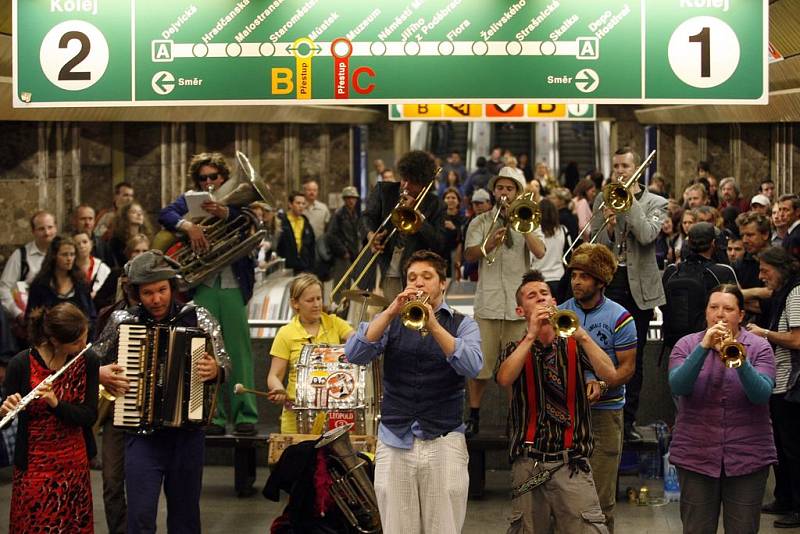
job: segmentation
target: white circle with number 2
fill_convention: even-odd
[[[718,18],[706,16],[692,18],[680,24],[671,36],[668,47],[669,63],[675,75],[688,85],[699,88],[710,88],[718,86],[728,80],[737,69],[740,58],[740,45],[736,34],[728,24]],[[706,72],[703,72],[703,58],[704,52],[708,54],[709,60]],[[705,30],[707,35],[702,35]],[[695,42],[689,41],[694,38]]]
[[[64,90],[75,91],[83,90],[94,85],[103,75],[109,63],[109,49],[105,37],[97,27],[87,22],[78,20],[70,20],[58,24],[49,31],[43,40],[40,50],[40,64],[45,75],[51,83]]]

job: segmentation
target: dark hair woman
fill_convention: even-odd
[[[461,278],[461,266],[462,262],[464,237],[462,229],[467,220],[461,212],[462,195],[456,187],[450,187],[443,193],[443,199],[446,209],[444,227],[445,225],[445,247],[450,253],[447,258],[447,277],[459,282]]]
[[[30,403],[18,417],[9,531],[17,533],[50,532],[93,533],[92,499],[89,460],[96,452],[91,427],[95,419],[98,394],[98,360],[87,352],[51,384],[38,386],[39,398]],[[38,384],[62,367],[85,347],[88,334],[88,318],[72,303],[61,303],[49,309],[39,308],[29,314],[29,331],[32,347],[16,355],[9,363],[5,383],[8,394],[0,407],[0,416],[14,409],[24,396],[31,392],[33,384]]]
[[[669,385],[679,401],[669,459],[677,467],[681,490],[681,517],[684,533],[716,532],[721,508],[725,531],[758,532],[762,502],[770,465],[776,463],[777,459],[770,418],[769,403],[775,381],[775,366],[773,350],[767,340],[740,327],[744,317],[744,297],[737,286],[726,284],[712,290],[706,308],[707,329],[681,338],[674,347],[670,357]],[[746,356],[739,366],[728,365],[721,356],[726,352],[721,345],[726,341],[737,341]]]
[[[152,227],[144,210],[141,204],[135,201],[133,201],[121,209],[117,218],[115,219],[113,227],[113,233],[109,242],[109,258],[106,258],[111,261],[111,267],[121,267],[126,263],[127,259],[125,252],[126,245],[129,239],[139,234],[143,234],[149,237],[153,236]]]
[[[81,310],[89,319],[89,324],[93,326],[96,316],[96,312],[91,296],[91,289],[87,282],[84,274],[76,264],[77,245],[72,238],[65,236],[56,236],[51,243],[46,256],[42,263],[41,269],[31,284],[26,312],[26,318],[36,309],[41,307],[50,308],[61,302],[71,302]],[[90,325],[90,340],[92,332]]]
[[[565,273],[564,265],[561,259],[568,239],[568,233],[566,227],[560,224],[558,211],[554,203],[546,198],[540,202],[539,207],[541,211],[541,229],[544,235],[545,253],[541,259],[533,257],[532,268],[541,272],[553,295],[559,303],[563,300],[563,292],[559,289],[561,280]]]

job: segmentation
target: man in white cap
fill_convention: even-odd
[[[525,190],[525,179],[521,170],[504,166],[489,182],[488,186],[495,198],[495,208],[479,215],[469,224],[466,235],[464,257],[466,261],[480,262],[479,273],[474,305],[474,315],[481,332],[481,346],[484,357],[483,367],[476,379],[470,380],[468,386],[470,413],[467,423],[466,436],[478,434],[480,402],[488,382],[492,377],[498,357],[508,344],[519,341],[526,329],[526,321],[516,314],[516,290],[522,277],[530,268],[530,252],[537,258],[543,257],[545,252],[544,236],[540,228],[526,234],[513,233],[507,225],[507,206]],[[494,256],[494,261],[489,262],[485,256]],[[492,224],[499,209],[497,224]],[[488,235],[486,246],[481,246]]]
[[[750,211],[754,212],[759,213],[768,217],[772,214],[770,212],[771,204],[769,198],[763,194],[758,194],[753,196],[750,202]]]

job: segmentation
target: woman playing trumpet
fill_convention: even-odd
[[[98,393],[98,369],[96,359],[85,354],[51,384],[40,383],[62,367],[87,345],[88,322],[84,314],[71,303],[61,303],[49,309],[37,308],[29,315],[29,334],[34,346],[15,356],[9,364],[5,384],[9,394],[0,407],[0,417],[13,411],[22,398],[31,392],[32,384],[38,384],[39,398],[30,403],[18,417],[9,531],[16,533],[52,532],[93,533],[92,496],[88,461],[96,452],[91,427],[95,419]]]
[[[336,316],[323,312],[322,283],[316,276],[308,273],[297,275],[292,281],[290,287],[290,302],[295,314],[290,323],[279,328],[270,352],[272,358],[267,378],[268,396],[273,403],[285,405],[281,416],[281,433],[297,433],[297,425],[296,416],[290,404],[295,400],[297,373],[297,365],[303,346],[310,343],[319,344],[323,343],[332,344],[344,343],[353,333],[353,329],[347,322]],[[288,372],[288,382],[285,389],[283,384]]]
[[[739,327],[744,315],[744,298],[737,286],[726,284],[713,289],[706,308],[707,330],[682,337],[674,347],[670,359],[669,383],[673,393],[680,398],[669,458],[677,466],[681,489],[681,516],[684,533],[716,532],[721,506],[725,532],[758,532],[761,506],[769,468],[777,459],[771,426],[768,403],[774,384],[775,369],[773,350],[765,340]],[[747,355],[743,364],[732,370],[722,359],[723,343],[737,339]]]

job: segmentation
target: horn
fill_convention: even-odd
[[[347,424],[326,432],[315,445],[316,449],[326,448],[328,456],[332,461],[328,462],[328,467],[333,483],[330,489],[331,496],[350,525],[359,532],[366,534],[378,533],[382,531],[379,509],[373,485],[369,478],[366,468],[366,461],[359,457],[353,447],[349,437],[349,432],[354,424]]]

